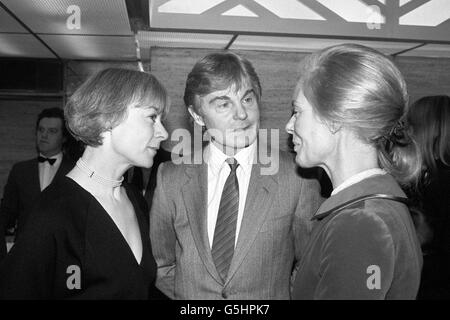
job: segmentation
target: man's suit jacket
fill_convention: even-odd
[[[300,178],[296,173],[295,164],[291,156],[284,152],[280,152],[278,173],[274,175],[261,175],[262,165],[258,163],[253,165],[245,207],[237,243],[227,278],[223,284],[213,261],[207,233],[207,164],[186,164],[176,165],[170,161],[160,165],[157,177],[157,184],[150,216],[150,228],[153,253],[158,266],[156,286],[168,297],[178,299],[290,299],[290,281],[295,262],[299,260],[308,235],[310,218],[315,212],[322,200],[317,180]]]
[[[3,197],[0,208],[0,214],[3,218],[4,224],[3,228],[8,228],[14,225],[17,219],[17,225],[16,236],[18,236],[28,218],[28,215],[38,199],[41,192],[40,188],[38,160],[36,158],[21,162],[15,164],[10,172],[4,191]],[[52,182],[65,176],[74,166],[74,162],[63,155],[62,161],[52,181]]]

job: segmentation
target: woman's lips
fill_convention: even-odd
[[[301,141],[293,141],[294,146],[294,150],[298,149],[301,145],[302,144]]]

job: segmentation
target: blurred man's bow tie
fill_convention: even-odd
[[[52,165],[55,163],[56,159],[57,158],[47,158],[40,156],[39,155],[38,160],[41,163],[47,161],[48,161],[49,164]]]

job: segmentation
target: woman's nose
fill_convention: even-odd
[[[164,126],[160,121],[157,126],[157,134],[158,138],[162,141],[166,140],[168,137],[168,133]]]
[[[286,125],[285,129],[287,133],[292,134],[293,134],[293,128],[294,120],[294,116],[292,116]]]

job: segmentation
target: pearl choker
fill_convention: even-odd
[[[82,171],[87,174],[88,174],[89,178],[98,183],[105,186],[114,188],[116,187],[120,187],[124,179],[124,177],[123,177],[119,180],[114,180],[106,178],[100,175],[90,168],[82,158],[79,158],[79,159],[76,164],[76,168],[77,167]]]

